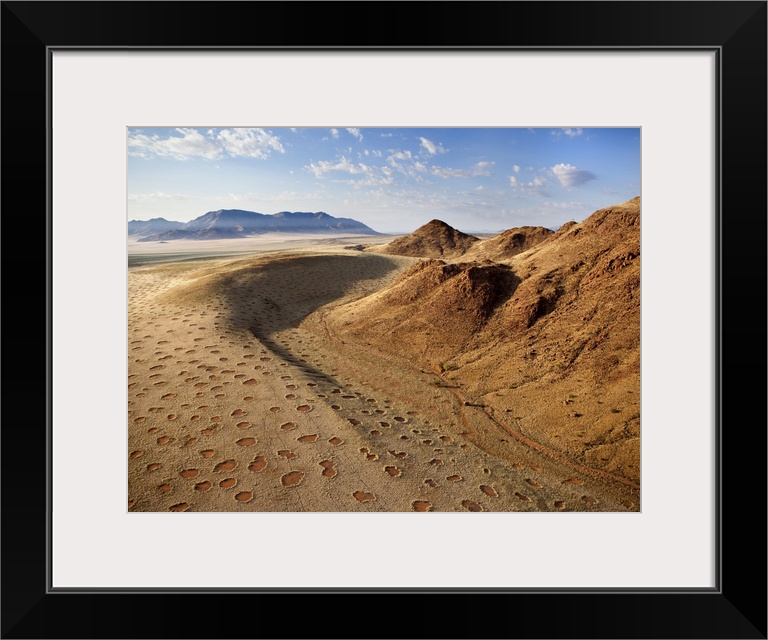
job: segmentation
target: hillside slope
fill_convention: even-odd
[[[569,225],[531,249],[500,262],[480,261],[449,264],[441,260],[426,260],[410,268],[394,284],[380,292],[334,311],[328,318],[329,329],[346,340],[364,342],[381,351],[406,358],[418,366],[442,371],[445,382],[459,386],[464,394],[525,435],[561,451],[576,461],[635,480],[639,479],[640,335],[640,198],[597,211],[581,223]]]
[[[464,254],[463,258],[475,260],[484,259],[497,261],[505,260],[521,253],[553,237],[555,233],[548,228],[533,226],[523,226],[525,227],[512,228],[492,237],[475,244]]]

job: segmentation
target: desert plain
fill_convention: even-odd
[[[273,236],[233,241],[176,241],[128,246],[128,511],[387,512],[640,511],[640,430],[639,197],[552,231],[528,227],[486,238],[468,236],[435,221],[402,238],[370,237]]]

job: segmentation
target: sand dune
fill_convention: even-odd
[[[131,511],[620,511],[638,509],[638,492],[634,487],[573,461],[556,449],[506,430],[483,406],[474,406],[445,375],[406,358],[369,348],[363,340],[349,340],[329,321],[334,311],[392,285],[418,258],[353,251],[330,245],[291,252],[157,264],[129,269],[128,382],[128,506]]]

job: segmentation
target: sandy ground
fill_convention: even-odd
[[[435,373],[417,369],[406,361],[376,353],[362,344],[346,344],[332,333],[324,319],[331,309],[375,292],[393,280],[416,259],[343,249],[341,241],[249,256],[180,261],[131,267],[128,273],[128,505],[130,511],[388,511],[636,511],[636,497],[626,487],[601,481],[508,434],[479,407],[465,406],[460,395]]]
[[[283,250],[314,248],[319,251],[351,245],[377,246],[386,243],[399,236],[381,235],[356,235],[342,236],[326,234],[298,234],[273,232],[247,238],[208,240],[176,240],[160,242],[140,242],[134,237],[129,237],[128,244],[129,266],[151,257],[153,261],[164,260],[188,259],[195,256],[219,256],[271,252]]]

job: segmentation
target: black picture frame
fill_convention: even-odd
[[[2,638],[302,637],[766,638],[766,417],[765,413],[766,171],[766,2],[350,2],[342,4],[319,2],[10,2],[2,2],[2,200],[6,250],[2,256],[6,346],[2,441]],[[128,590],[53,593],[49,590],[50,508],[46,473],[52,462],[48,440],[51,414],[50,340],[51,322],[50,166],[47,154],[50,116],[48,63],[55,47],[91,49],[228,47],[293,48],[507,48],[635,48],[710,48],[718,54],[720,84],[718,214],[718,379],[717,418],[719,466],[716,470],[718,571],[716,589],[697,591],[494,591],[344,590],[265,592],[147,592]],[[20,253],[21,238],[46,250]],[[12,355],[34,343],[36,357]],[[269,15],[270,29],[253,28]]]

